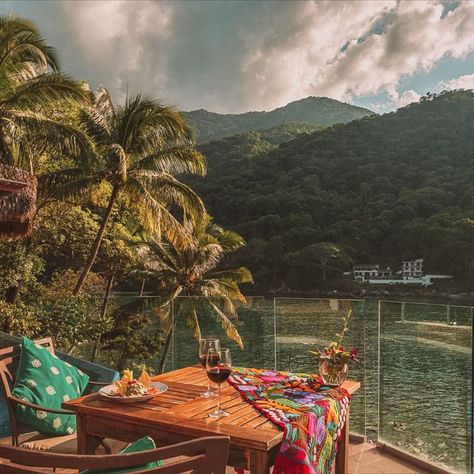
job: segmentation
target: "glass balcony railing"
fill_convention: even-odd
[[[378,351],[379,362],[378,393],[378,439],[407,451],[411,454],[428,458],[432,462],[460,472],[472,472],[473,421],[472,400],[473,381],[472,346],[472,322],[473,308],[467,307],[384,301],[380,301]]]
[[[228,339],[205,302],[180,298],[173,305],[170,316],[176,327],[171,342],[165,370],[177,369],[197,362],[197,345],[182,310],[191,303],[197,310],[203,334],[220,335],[223,344],[231,348],[234,365],[276,368],[282,370],[318,372],[318,362],[307,351],[328,344],[341,327],[342,317],[351,307],[354,311],[344,346],[357,347],[360,351],[360,363],[349,366],[349,377],[361,382],[362,388],[353,396],[351,414],[351,430],[371,440],[381,442],[455,472],[473,472],[473,307],[377,300],[360,300],[252,297],[239,307],[239,320],[235,323],[244,343],[244,351]],[[126,317],[127,312],[146,314],[150,322],[141,331],[158,338],[160,323],[157,315],[161,302],[159,298],[114,297],[110,303],[110,310],[120,317]],[[99,362],[113,366],[120,357],[116,349],[101,352]],[[159,362],[158,358],[129,358],[126,363],[144,363],[156,369]],[[88,348],[83,348],[83,355],[87,357]]]

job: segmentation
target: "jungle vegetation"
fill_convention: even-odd
[[[252,132],[201,145],[198,149],[207,157],[208,173],[205,180],[195,178],[187,180],[206,202],[209,212],[224,226],[245,236],[248,244],[231,257],[234,266],[247,265],[254,275],[255,284],[250,290],[256,294],[309,292],[328,287],[323,280],[333,280],[332,289],[342,285],[341,272],[351,269],[351,262],[378,263],[398,269],[401,260],[424,257],[427,272],[454,274],[458,283],[471,288],[474,277],[474,178],[474,93],[463,90],[426,95],[420,102],[381,116],[374,115],[311,133],[304,133],[276,146],[260,133]],[[325,263],[322,242],[336,245],[342,251]]]

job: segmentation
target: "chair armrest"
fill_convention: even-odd
[[[75,412],[59,409],[53,409],[37,405],[33,403],[11,396],[6,397],[8,398],[9,402],[18,404],[37,410],[39,410],[51,413],[69,415],[75,415]]]

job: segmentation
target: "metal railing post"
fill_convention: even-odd
[[[382,301],[378,300],[377,328],[377,381],[378,379],[377,387],[377,441],[381,440],[380,439],[381,427],[381,387],[382,381],[381,358],[381,315]]]
[[[276,314],[277,308],[276,301],[276,297],[274,297],[273,300],[273,311],[274,335],[274,370],[277,370],[277,312]]]
[[[175,318],[175,313],[174,298],[172,301],[172,307],[171,309],[172,311],[171,328],[173,328],[172,332],[171,341],[171,369],[174,370],[175,366],[175,353],[174,355],[175,349],[175,334],[176,328],[174,324]]]

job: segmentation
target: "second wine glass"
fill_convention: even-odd
[[[219,339],[213,336],[208,336],[206,337],[202,337],[199,342],[199,358],[200,362],[204,369],[206,369],[207,355],[209,350],[213,350],[218,351],[220,348],[220,343]],[[211,390],[211,383],[209,379],[208,383],[208,387],[207,391],[200,394],[201,397],[209,398],[217,395],[216,392]]]
[[[218,384],[218,394],[217,409],[213,412],[209,414],[209,417],[218,418],[229,416],[229,413],[221,409],[221,384],[227,380],[231,374],[231,361],[230,350],[226,348],[222,348],[218,350],[209,349],[206,362],[206,369],[208,378],[213,382]]]

